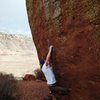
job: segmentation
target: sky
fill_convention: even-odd
[[[31,33],[30,28],[28,22],[27,14],[26,9],[26,0],[0,0],[0,32],[4,32],[16,34],[21,34],[31,36]]]

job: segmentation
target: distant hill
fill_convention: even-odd
[[[10,34],[0,33],[0,72],[8,73],[8,74],[10,73],[14,75],[16,77],[23,77],[23,75],[27,74],[25,73],[33,74],[35,69],[39,68],[38,59],[35,47],[34,48],[34,44],[31,37],[24,36],[22,35],[18,35]]]
[[[28,51],[32,51],[36,48],[34,48],[34,44],[31,38],[31,37],[24,36],[22,35],[8,34],[0,32],[0,53],[8,52],[9,50],[10,54],[12,52],[17,52],[26,51],[24,52]]]

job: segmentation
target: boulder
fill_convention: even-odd
[[[31,74],[25,74],[23,77],[24,82],[25,81],[29,81],[36,80],[35,76]]]
[[[30,25],[34,42],[35,43],[39,59],[45,59],[46,56],[48,51],[48,48],[50,44],[54,45],[54,51],[52,57],[52,61],[55,71],[57,79],[60,85],[65,87],[67,88],[71,88],[70,95],[69,93],[69,98],[60,96],[60,98],[56,100],[100,100],[100,0],[26,0],[28,15]]]

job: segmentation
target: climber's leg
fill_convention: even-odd
[[[58,93],[63,95],[67,95],[69,92],[69,90],[63,87],[59,86],[55,84],[51,85],[49,85],[49,90],[50,88],[51,93]]]

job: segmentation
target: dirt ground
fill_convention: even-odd
[[[19,81],[18,86],[17,90],[18,88],[19,98],[20,96],[19,100],[44,100],[45,97],[49,94],[49,90],[46,84],[46,82],[38,81]]]
[[[33,81],[20,81],[18,82],[18,86],[17,90],[19,94],[17,95],[19,95],[18,98],[19,96],[18,100],[66,100],[66,96],[68,99],[69,100],[70,100],[70,96],[72,95],[68,94],[70,95],[65,95],[61,96],[60,94],[56,94],[52,96],[54,98],[50,99],[45,99],[49,96],[51,96],[50,91],[45,81],[39,81],[35,80]]]

